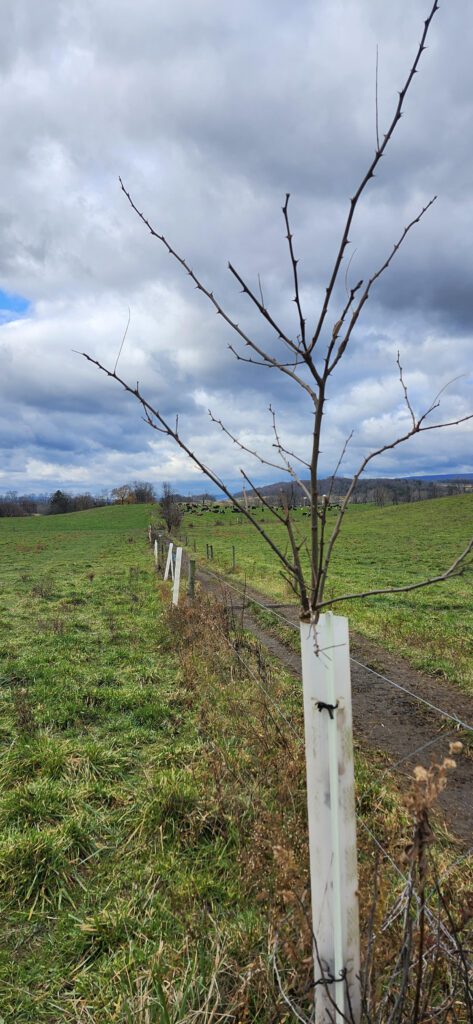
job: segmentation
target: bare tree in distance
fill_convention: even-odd
[[[399,353],[397,361],[399,380],[408,417],[407,429],[365,456],[354,474],[334,522],[330,527],[327,514],[331,495],[319,495],[318,474],[327,387],[348,348],[355,328],[374,287],[389,268],[407,237],[432,207],[437,196],[429,199],[402,230],[383,261],[366,281],[360,280],[348,289],[346,301],[330,316],[333,326],[328,325],[329,312],[335,305],[354,216],[361,199],[387,149],[401,118],[407,94],[417,72],[432,21],[438,9],[439,0],[435,0],[424,23],[420,42],[396,103],[394,113],[384,135],[380,137],[377,130],[375,152],[350,201],[333,266],[328,276],[323,303],[314,324],[310,328],[302,308],[298,261],[295,254],[289,216],[289,192],[282,207],[298,322],[297,334],[285,333],[266,307],[261,289],[256,293],[233,265],[229,264],[228,269],[281,348],[281,356],[273,355],[240,326],[162,233],[157,230],[139,209],[120,177],[120,186],[130,205],[152,236],[161,243],[236,336],[239,349],[230,343],[229,348],[237,360],[277,371],[307,396],[311,407],[311,456],[305,460],[286,447],[280,433],[275,410],[270,406],[274,460],[268,459],[245,444],[209,411],[212,420],[240,451],[250,455],[261,465],[285,472],[291,481],[299,485],[310,509],[311,522],[310,539],[297,533],[289,501],[283,509],[274,507],[264,496],[247,473],[241,468],[242,481],[251,488],[271,516],[286,529],[287,548],[281,547],[245,503],[234,496],[216,471],[206,465],[204,457],[194,451],[181,434],[177,417],[174,425],[146,399],[138,383],[134,387],[119,376],[116,362],[113,369],[108,369],[92,356],[82,352],[86,359],[115,380],[139,402],[146,422],[151,428],[173,440],[212,483],[222,491],[260,534],[280,561],[283,575],[299,598],[302,619],[316,621],[321,610],[338,602],[367,596],[412,590],[451,578],[464,571],[473,548],[473,538],[449,567],[433,576],[407,586],[381,588],[327,598],[325,592],[328,572],[334,547],[339,537],[346,511],[360,477],[374,459],[424,432],[452,427],[472,419],[473,413],[448,421],[436,418],[445,384],[424,411],[416,411],[411,401]],[[347,438],[332,478],[336,476],[351,439]],[[302,553],[307,550],[309,571],[304,570]],[[309,481],[303,483],[299,473],[308,471]]]
[[[174,530],[178,529],[182,519],[182,513],[178,503],[170,485],[167,481],[162,484],[162,494],[159,503],[159,508],[167,528],[170,534]]]

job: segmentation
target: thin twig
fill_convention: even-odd
[[[132,208],[149,231],[151,235],[162,243],[170,254],[181,266],[189,276],[199,291],[203,293],[212,305],[219,316],[235,331],[248,347],[255,351],[262,359],[293,379],[313,397],[314,393],[310,386],[291,370],[279,363],[279,361],[263,350],[229,315],[217,300],[212,291],[207,288],[197,276],[184,258],[177,253],[167,240],[165,236],[156,231],[144,214],[139,210],[120,177],[119,180],[121,188]],[[296,352],[297,348],[289,339],[283,338]]]
[[[297,307],[299,319],[301,344],[306,350],[306,341],[305,330],[306,322],[303,316],[300,298],[298,274],[298,261],[295,257],[292,243],[293,237],[290,228],[288,212],[290,193],[286,193],[285,203],[282,209],[287,232],[287,238],[293,274],[295,294],[294,301]]]
[[[379,121],[378,98],[378,72],[379,52],[378,43],[376,46],[376,62],[375,85],[375,109],[376,131],[376,145],[378,151],[379,149]]]
[[[455,560],[452,564],[445,572],[416,583],[396,587],[380,588],[336,597],[331,599],[317,604],[318,610],[338,602],[351,600],[384,594],[408,592],[438,583],[459,575],[463,572],[465,567],[463,564],[468,555],[473,551],[473,537],[464,550]]]
[[[381,144],[377,149],[374,157],[354,194],[350,200],[347,218],[322,308],[309,348],[310,352],[315,346],[320,336],[345,252],[349,242],[349,234],[358,202],[368,182],[374,177],[377,166],[384,155],[397,125],[402,115],[404,101],[418,68],[419,62],[425,47],[426,39],[431,23],[438,8],[438,0],[434,0],[430,13],[424,23],[424,27],[419,45],[414,59],[403,87],[399,93],[398,102],[391,122]]]
[[[118,363],[123,347],[126,338],[130,323],[131,315],[130,307],[128,307],[128,318],[125,330],[122,339],[118,354],[116,360],[114,368],[115,373],[117,368]]]

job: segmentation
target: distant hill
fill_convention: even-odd
[[[352,500],[382,504],[419,500],[444,496],[473,490],[473,473],[468,474],[455,474],[421,475],[413,477],[391,478],[361,478],[357,483]],[[275,499],[284,494],[291,503],[304,504],[304,490],[299,484],[285,480],[261,486],[257,489],[263,497]],[[329,477],[318,480],[318,489],[320,494],[330,494],[332,499],[341,498],[346,494],[351,484],[351,477]],[[247,489],[246,494],[249,499],[256,498],[258,494]],[[241,500],[244,495],[244,491],[239,491],[235,496]],[[305,479],[300,482],[309,488],[309,480]]]

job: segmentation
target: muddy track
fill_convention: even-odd
[[[417,696],[456,716],[465,723],[473,724],[473,699],[445,682],[413,669],[404,659],[393,655],[374,643],[356,634],[351,634],[353,710],[355,740],[361,748],[379,751],[386,755],[399,783],[408,778],[415,764],[427,766],[447,753],[450,741],[462,738],[462,732],[450,721],[420,702]],[[291,674],[301,679],[300,656],[276,636],[278,619],[275,619],[275,631],[262,625],[246,605],[253,600],[283,617],[297,628],[298,623],[297,610],[294,605],[280,605],[251,588],[245,588],[246,600],[238,586],[199,568],[197,576],[203,588],[213,593],[243,616],[243,624]],[[449,776],[448,789],[438,800],[446,823],[465,849],[473,844],[473,756],[466,753],[457,758],[457,767]],[[416,696],[411,696],[370,672],[370,668],[410,691]]]

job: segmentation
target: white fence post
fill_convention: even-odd
[[[158,563],[158,543],[157,539],[155,539],[154,544],[154,554],[155,564],[157,567]]]
[[[360,1019],[360,957],[352,721],[348,623],[346,618],[327,613],[322,615],[316,625],[301,622],[301,642],[304,706],[312,914],[314,945],[314,981],[325,977],[329,983],[315,985],[315,1021],[320,1024],[330,1019],[341,1024],[344,1015],[350,1016],[347,1000],[347,987],[354,1021]],[[335,1012],[333,1002],[340,1012]]]
[[[172,557],[173,551],[173,545],[172,541],[169,545],[164,575],[164,580],[167,580],[169,575],[171,569],[171,575],[173,579],[173,561]]]
[[[176,552],[176,558],[174,576],[174,581],[172,599],[172,604],[175,606],[178,606],[179,594],[180,576],[181,572],[182,552],[182,547],[177,547]]]

